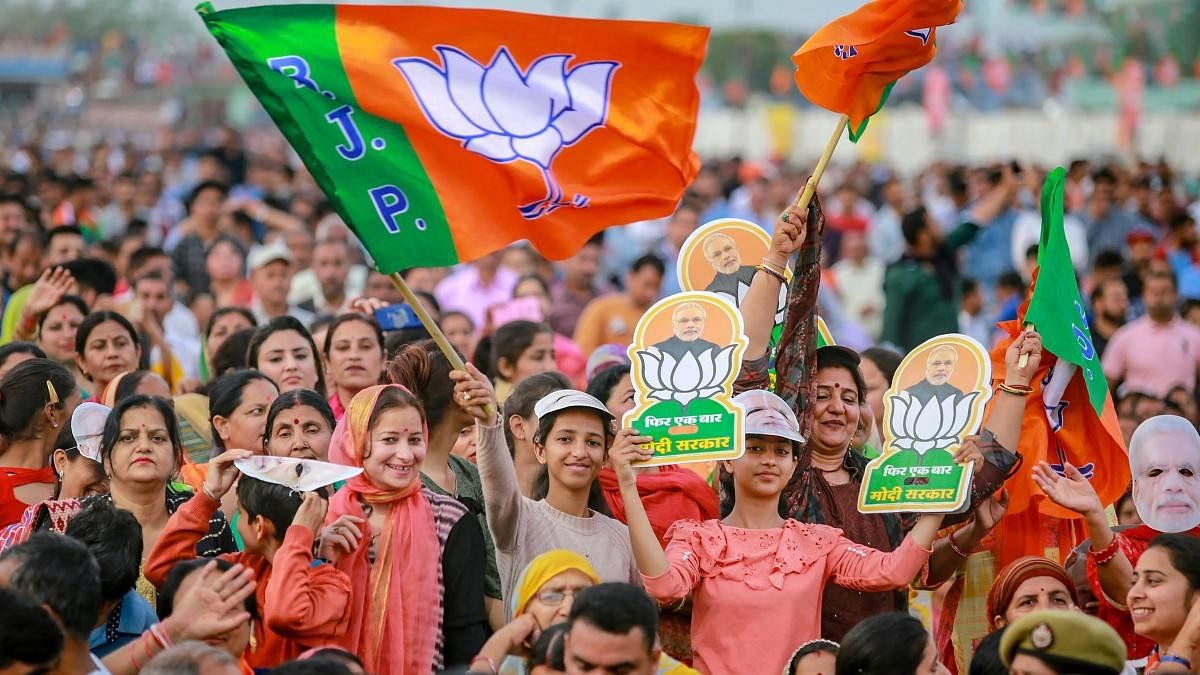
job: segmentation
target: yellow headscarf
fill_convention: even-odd
[[[563,549],[555,549],[542,554],[533,559],[524,569],[516,585],[516,592],[512,599],[513,605],[512,617],[522,613],[541,587],[552,578],[568,570],[576,570],[586,575],[596,584],[600,584],[600,578],[587,559],[574,551]]]

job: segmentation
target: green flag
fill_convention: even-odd
[[[1078,287],[1064,230],[1064,194],[1065,170],[1059,166],[1047,176],[1042,192],[1041,203],[1042,226],[1038,251],[1038,269],[1024,322],[1035,326],[1042,338],[1045,349],[1061,360],[1076,364],[1081,370],[1092,406],[1098,416],[1102,415],[1108,388],[1099,357],[1093,344],[1083,302]]]

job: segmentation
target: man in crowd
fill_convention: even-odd
[[[277,238],[273,243],[267,244],[258,247],[249,254],[250,279],[254,297],[250,308],[260,325],[276,317],[289,315],[300,321],[303,325],[308,326],[315,317],[312,313],[294,305],[289,305],[288,297],[293,271],[293,260],[290,250]]]
[[[337,238],[319,240],[312,252],[312,269],[301,269],[293,278],[289,299],[303,309],[316,315],[326,314],[335,315],[343,312],[351,299],[361,294],[368,272],[362,265],[354,264],[351,248],[344,240]]]
[[[1129,310],[1129,295],[1125,283],[1118,278],[1102,280],[1091,292],[1092,317],[1090,323],[1091,337],[1098,354],[1102,357],[1112,336],[1126,323]]]
[[[1175,278],[1169,272],[1152,272],[1146,277],[1143,292],[1146,314],[1122,327],[1113,334],[1105,349],[1102,362],[1105,374],[1114,388],[1122,382],[1131,389],[1149,393],[1161,398],[1177,385],[1181,385],[1188,391],[1195,391],[1200,360],[1200,329],[1182,319],[1177,312],[1178,297]]]
[[[563,261],[561,278],[551,285],[552,308],[548,318],[551,326],[558,334],[573,335],[584,307],[597,297],[595,279],[599,266],[599,260],[603,245],[603,235],[596,235],[587,241],[575,255]]]
[[[586,306],[580,316],[573,338],[585,354],[591,354],[599,345],[611,343],[626,346],[631,342],[637,322],[659,297],[665,267],[661,260],[650,253],[634,261],[626,276],[625,291],[595,299]]]
[[[567,675],[583,675],[593,673],[620,673],[628,675],[650,675],[656,671],[660,653],[656,645],[659,616],[657,606],[642,589],[626,583],[604,583],[582,590],[574,600],[569,616],[567,633],[564,637],[564,655]]]
[[[484,326],[487,309],[494,305],[509,301],[518,280],[516,273],[500,265],[502,250],[484,256],[464,266],[438,284],[435,294],[438,302],[444,311],[459,311],[468,315],[476,326]]]

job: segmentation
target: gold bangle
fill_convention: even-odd
[[[1023,397],[1029,396],[1032,392],[1032,388],[1027,386],[1021,387],[1006,384],[1005,382],[998,385],[999,390],[1012,395]]]
[[[775,278],[782,284],[786,284],[786,280],[783,274],[765,265],[759,265],[755,268]]]
[[[787,270],[785,265],[780,265],[770,260],[765,256],[762,260],[762,265],[767,267],[782,274],[785,274]]]

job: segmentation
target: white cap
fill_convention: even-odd
[[[608,419],[616,419],[603,403],[593,396],[581,391],[570,389],[564,389],[549,393],[537,402],[534,407],[534,412],[537,417],[541,418],[551,413],[573,408],[589,408],[601,413]]]
[[[769,436],[787,439],[803,444],[805,440],[801,434],[798,419],[793,411],[782,398],[771,392],[763,390],[750,390],[735,396],[733,400],[742,405],[746,412],[745,421],[745,434]]]
[[[248,264],[251,271],[258,270],[275,261],[284,261],[290,265],[294,260],[290,250],[280,238],[269,244],[256,246],[249,251]]]

